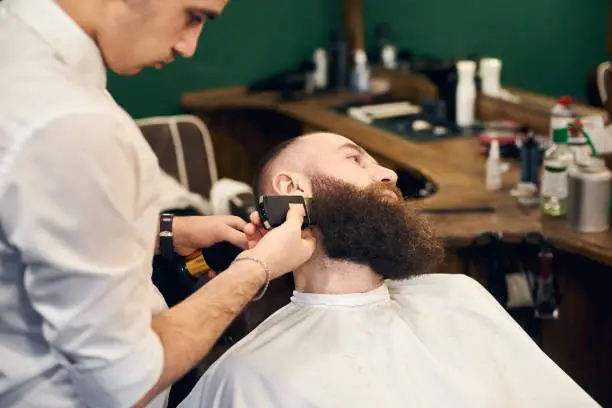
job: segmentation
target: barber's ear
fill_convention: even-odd
[[[275,195],[306,195],[306,189],[308,185],[307,179],[303,175],[296,173],[284,172],[280,172],[275,174],[272,181],[272,187]]]

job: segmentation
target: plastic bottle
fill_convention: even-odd
[[[578,115],[576,111],[572,107],[573,101],[570,96],[564,95],[559,98],[557,103],[551,110],[550,135],[552,138],[554,135],[554,131],[557,129],[567,129],[567,125],[573,121]]]
[[[488,158],[486,164],[486,190],[493,191],[501,189],[502,185],[501,174],[502,173],[500,161],[500,154],[499,141],[495,138],[491,143],[489,150]]]
[[[325,50],[321,48],[315,50],[313,60],[315,64],[314,81],[315,89],[320,90],[326,89],[328,85],[328,66],[327,55]]]
[[[397,57],[396,47],[393,45],[387,45],[383,48],[381,57],[384,68],[394,70],[398,68]]]
[[[568,181],[567,177],[568,169],[572,164],[574,156],[568,144],[568,127],[555,129],[553,135],[553,144],[545,153],[543,161],[543,165],[540,206],[543,213],[552,216],[561,216],[566,213],[568,189]]]
[[[469,61],[459,61],[456,66],[457,70],[458,78],[456,98],[456,122],[461,127],[468,127],[473,125],[474,121],[474,116],[476,96],[476,90],[475,77],[476,63],[473,61]]]
[[[486,95],[495,96],[499,95],[501,87],[500,80],[501,69],[502,65],[501,60],[494,58],[484,58],[480,60],[480,75],[482,86],[482,92]]]
[[[369,91],[370,71],[367,61],[367,57],[365,51],[361,49],[355,50],[354,59],[354,65],[352,70],[351,83],[353,91],[359,93],[365,93]]]

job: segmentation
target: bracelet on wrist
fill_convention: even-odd
[[[232,263],[233,264],[240,261],[251,261],[256,263],[263,267],[266,274],[266,280],[255,296],[251,301],[257,301],[261,299],[264,295],[268,288],[270,283],[270,278],[271,274],[269,269],[266,264],[262,261],[254,257],[250,256],[242,256],[244,257],[239,257],[235,259]]]

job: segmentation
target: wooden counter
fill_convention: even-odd
[[[539,231],[552,240],[557,248],[588,257],[612,266],[612,231],[595,234],[582,234],[568,227],[563,220],[542,218],[538,209],[520,207],[509,193],[519,179],[518,161],[510,160],[511,170],[503,176],[504,181],[503,190],[491,193],[485,189],[485,158],[478,154],[478,142],[471,138],[459,138],[441,141],[415,143],[391,133],[373,127],[333,111],[330,107],[358,99],[354,94],[340,93],[312,98],[306,101],[282,101],[277,93],[247,94],[242,87],[222,90],[198,92],[184,94],[182,100],[183,107],[188,111],[212,120],[212,114],[224,111],[271,111],[300,123],[302,132],[319,130],[340,134],[351,139],[366,149],[385,164],[395,168],[416,168],[436,183],[440,190],[431,198],[415,201],[416,205],[425,208],[441,208],[489,205],[495,207],[495,212],[486,214],[429,215],[439,234],[452,246],[466,246],[480,233],[489,231],[502,233],[506,241],[517,242],[526,232]],[[247,183],[251,179],[237,176]],[[235,174],[226,174],[225,176],[237,178]]]

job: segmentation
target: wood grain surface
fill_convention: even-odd
[[[520,206],[509,193],[519,180],[519,167],[517,161],[509,159],[510,171],[503,175],[503,187],[501,191],[492,192],[485,190],[485,158],[480,155],[478,141],[474,138],[459,138],[428,142],[415,143],[392,133],[371,126],[334,111],[331,107],[362,98],[366,101],[369,96],[357,96],[344,91],[316,96],[300,101],[283,101],[277,93],[248,94],[242,86],[225,90],[196,92],[183,94],[182,105],[188,111],[205,117],[212,117],[215,112],[244,110],[259,111],[273,111],[302,125],[303,132],[317,130],[340,134],[351,139],[379,158],[397,169],[416,168],[438,185],[438,193],[429,198],[415,201],[415,207],[431,209],[476,206],[493,206],[494,213],[450,214],[428,215],[439,233],[450,246],[468,246],[476,236],[483,232],[499,232],[507,242],[519,241],[526,232],[541,231],[560,249],[612,265],[612,231],[594,234],[581,233],[571,228],[561,219],[549,219],[541,216],[538,209]],[[504,101],[497,101],[493,98],[480,98],[478,110],[489,110],[489,119],[502,119],[512,115],[512,109],[520,112],[541,128],[548,120],[546,109],[516,106]],[[412,87],[406,85],[404,93],[413,94],[417,88],[422,90],[422,86]],[[296,136],[296,130],[286,133],[287,138]],[[543,103],[552,101],[542,96],[539,102]],[[429,98],[434,91],[430,90],[424,93]],[[255,139],[266,140],[267,136],[263,135]],[[521,120],[521,115],[509,119]],[[281,136],[275,135],[274,142]]]

